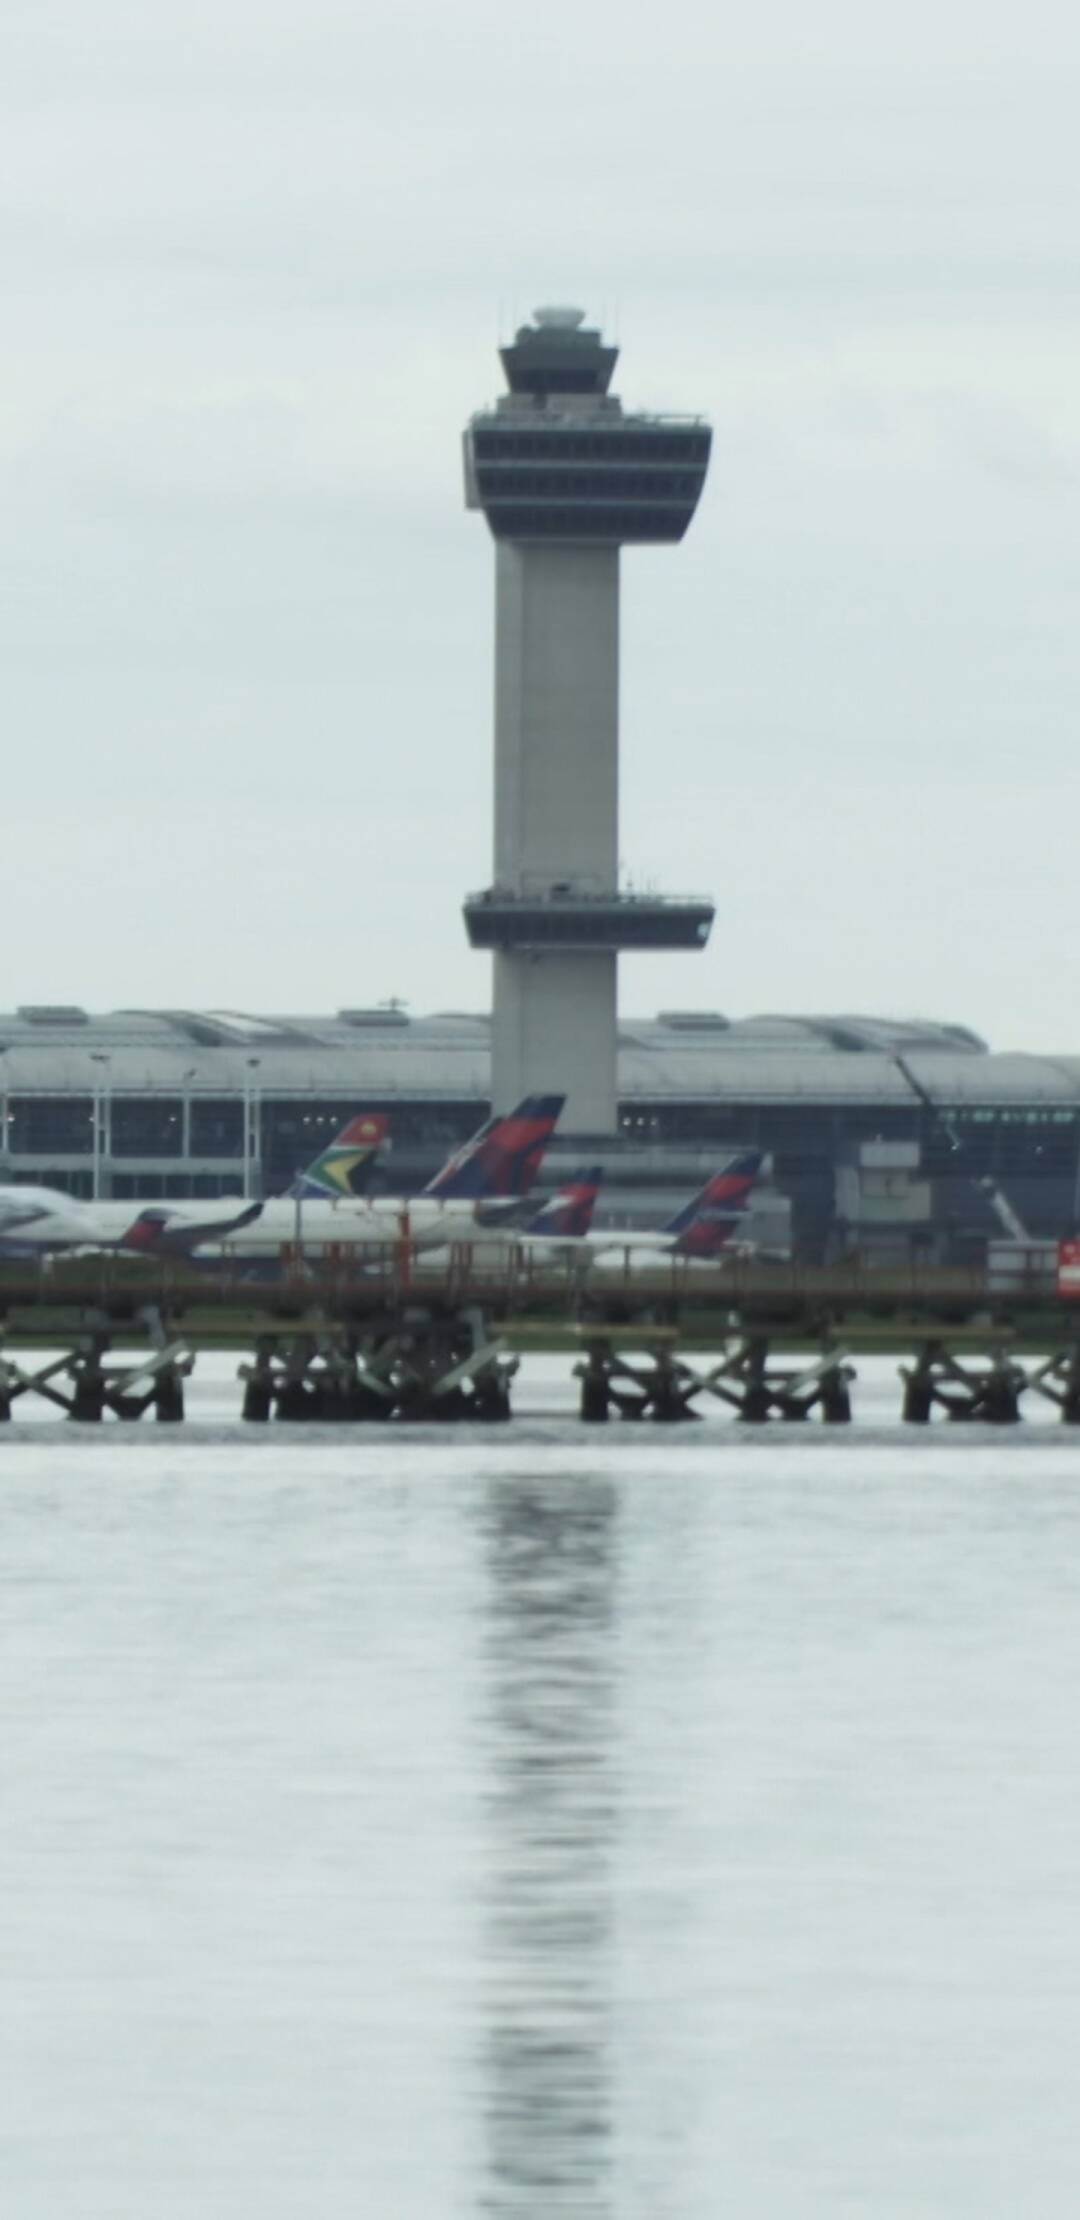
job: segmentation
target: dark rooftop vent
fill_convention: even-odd
[[[18,1007],[16,1015],[27,1024],[63,1027],[84,1025],[89,1022],[87,1012],[79,1006],[63,1005],[24,1005]]]
[[[841,1051],[851,1053],[865,1053],[870,1047],[879,1045],[868,1039],[866,1033],[857,1031],[854,1027],[846,1025],[841,1021],[818,1019],[813,1022],[814,1028],[828,1044]]]
[[[164,1014],[171,1025],[186,1038],[198,1046],[217,1049],[226,1044],[227,1039],[220,1025],[195,1013],[179,1011],[169,1011]]]

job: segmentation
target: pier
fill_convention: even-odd
[[[587,1273],[578,1254],[553,1264],[465,1245],[434,1261],[400,1241],[363,1259],[285,1251],[272,1278],[256,1279],[238,1263],[207,1272],[180,1258],[162,1264],[113,1254],[13,1265],[0,1269],[0,1423],[38,1397],[75,1422],[183,1421],[186,1383],[204,1350],[237,1351],[237,1415],[249,1422],[388,1424],[422,1420],[504,1422],[512,1418],[512,1386],[523,1348],[565,1350],[583,1424],[682,1423],[718,1402],[742,1424],[848,1423],[858,1409],[858,1356],[870,1350],[897,1355],[899,1414],[912,1427],[936,1421],[1014,1426],[1038,1399],[1053,1405],[1066,1425],[1080,1424],[1080,1313],[1075,1302],[1019,1279],[1004,1298],[981,1273],[930,1269],[882,1272],[851,1265],[814,1268],[730,1260],[710,1269],[666,1257]]]

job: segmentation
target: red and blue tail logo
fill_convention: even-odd
[[[534,1182],[566,1097],[562,1095],[528,1096],[508,1116],[490,1118],[464,1146],[454,1154],[421,1192],[440,1201],[524,1196]]]
[[[707,1259],[719,1254],[729,1242],[740,1219],[745,1215],[753,1188],[759,1176],[764,1158],[762,1151],[744,1151],[730,1157],[713,1175],[703,1188],[663,1230],[677,1237],[674,1244],[674,1254]]]
[[[572,1173],[525,1228],[530,1236],[547,1236],[555,1238],[584,1238],[590,1231],[596,1202],[602,1178],[602,1167],[596,1166]]]

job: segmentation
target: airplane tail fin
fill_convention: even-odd
[[[595,1166],[571,1173],[524,1230],[531,1236],[548,1236],[556,1238],[584,1238],[590,1230],[596,1202],[602,1178],[602,1167]]]
[[[760,1151],[743,1151],[729,1157],[699,1192],[664,1228],[664,1232],[676,1236],[673,1254],[707,1259],[718,1255],[730,1241],[737,1226],[746,1213],[753,1188],[760,1174],[765,1155]]]
[[[527,1096],[509,1115],[490,1118],[464,1146],[456,1151],[422,1191],[424,1196],[442,1201],[525,1195],[533,1184],[565,1100],[564,1095]]]
[[[338,1135],[294,1181],[286,1192],[288,1198],[294,1200],[341,1200],[363,1193],[374,1167],[379,1149],[385,1145],[389,1124],[388,1115],[381,1113],[360,1113],[352,1118]]]

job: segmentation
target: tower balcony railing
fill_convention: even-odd
[[[595,892],[557,884],[545,890],[525,893],[496,886],[467,895],[463,912],[470,944],[475,948],[540,952],[544,950],[663,950],[704,948],[716,913],[711,899],[700,895],[666,895],[617,891]]]
[[[625,410],[619,402],[609,398],[600,405],[587,403],[577,394],[558,394],[545,397],[541,410],[533,397],[499,396],[495,402],[473,412],[468,421],[470,429],[511,423],[532,424],[542,429],[547,418],[579,419],[588,430],[614,436],[621,430],[632,431],[636,428],[673,426],[711,428],[710,419],[702,412]]]

